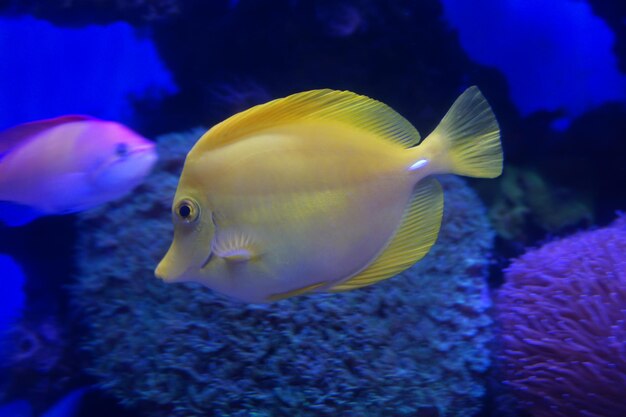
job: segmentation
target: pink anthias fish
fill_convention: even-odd
[[[69,115],[56,118],[32,122],[16,126],[0,133],[0,220],[10,226],[23,225],[41,216],[66,214],[82,211],[119,198],[127,194],[143,181],[157,159],[155,144],[121,124],[80,115]]]

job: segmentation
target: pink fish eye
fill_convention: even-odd
[[[127,144],[122,142],[117,144],[116,145],[115,150],[115,154],[120,157],[124,157],[128,154],[129,148]]]

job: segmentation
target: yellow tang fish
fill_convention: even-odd
[[[325,89],[303,92],[257,106],[233,116],[212,128],[199,139],[187,156],[173,203],[174,240],[154,273],[166,282],[195,281],[229,297],[252,303],[270,302],[305,293],[325,291],[344,291],[366,286],[396,275],[424,257],[436,241],[442,217],[443,195],[440,185],[432,175],[450,173],[467,176],[493,178],[501,174],[502,158],[499,128],[490,106],[476,87],[471,87],[459,97],[434,131],[418,146],[420,135],[409,122],[389,107],[375,100],[350,92]]]

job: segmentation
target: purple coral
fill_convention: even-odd
[[[626,218],[622,216],[608,228],[578,234],[559,241],[552,242],[517,259],[506,272],[506,281],[496,297],[497,312],[502,332],[502,359],[504,363],[505,383],[511,387],[526,408],[536,417],[626,417],[626,402],[624,398],[626,383]]]

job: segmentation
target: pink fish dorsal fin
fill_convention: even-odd
[[[90,116],[82,115],[65,115],[59,117],[30,122],[22,124],[12,127],[0,132],[0,158],[5,154],[17,147],[21,146],[29,141],[37,135],[47,130],[63,124],[80,121],[93,120],[98,120]]]

